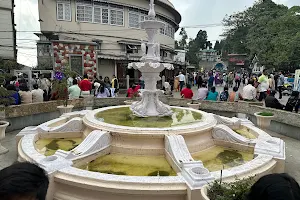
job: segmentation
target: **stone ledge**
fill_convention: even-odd
[[[60,106],[64,104],[64,101],[60,100],[58,101],[51,101],[39,103],[23,104],[19,105],[9,106],[5,108],[5,112],[6,118],[13,118],[32,115],[43,113],[56,112],[57,110],[57,106]],[[75,99],[73,100],[69,100],[68,103],[70,105],[74,105],[74,108],[79,108],[83,107],[83,99]]]
[[[205,110],[218,111],[236,113],[242,113],[252,115],[256,112],[273,112],[275,117],[274,121],[281,123],[290,125],[300,127],[300,119],[299,114],[263,107],[261,102],[247,102],[243,101],[237,102],[223,102],[201,101],[196,101],[201,103],[200,109]],[[37,115],[43,113],[52,113],[57,111],[57,106],[63,105],[63,101],[49,101],[49,102],[26,104],[6,107],[6,118],[8,119],[22,117]],[[93,104],[95,108],[120,105],[124,105],[124,101],[129,99],[125,97],[121,97],[119,98],[95,98]],[[182,99],[178,99],[167,96],[161,96],[160,100],[172,106],[185,107],[192,101],[190,100]],[[83,99],[76,99],[74,100],[69,100],[69,105],[74,105],[74,109],[79,109],[84,108],[85,104]]]

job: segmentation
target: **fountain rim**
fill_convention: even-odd
[[[186,108],[171,106],[171,108],[186,110],[190,110],[191,111],[200,113],[202,115],[202,119],[198,122],[190,124],[180,126],[160,128],[151,128],[133,127],[117,125],[111,124],[97,120],[95,116],[97,113],[117,108],[125,108],[130,106],[127,105],[123,106],[114,106],[106,107],[94,110],[89,112],[84,116],[83,121],[85,125],[94,129],[99,129],[109,131],[116,133],[124,133],[134,135],[144,135],[156,133],[154,134],[158,135],[162,134],[164,135],[172,133],[173,134],[183,134],[191,132],[199,133],[200,132],[214,127],[217,123],[217,121],[212,114],[190,108]],[[137,130],[139,132],[133,132]]]

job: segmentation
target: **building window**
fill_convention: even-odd
[[[127,54],[131,54],[138,53],[138,50],[137,46],[131,45],[126,45],[126,52]]]
[[[57,20],[64,21],[71,21],[71,5],[70,0],[57,0]]]
[[[118,10],[110,9],[110,24],[113,25],[118,25],[123,26],[124,11]]]
[[[101,23],[101,7],[94,7],[94,23]]]
[[[140,23],[144,21],[149,18],[145,12],[141,11],[138,9],[133,8],[129,8],[129,27],[132,28],[141,28]]]
[[[91,5],[77,5],[77,12],[76,10],[77,16],[77,21],[84,22],[93,22],[93,6]]]
[[[134,28],[139,28],[140,26],[139,17],[140,17],[138,13],[130,12],[129,13],[129,27]]]
[[[80,75],[84,74],[83,73],[83,59],[81,55],[70,55],[70,69]]]
[[[116,5],[103,2],[92,2],[88,0],[76,0],[77,21],[83,22],[100,23],[105,24],[118,25],[123,26],[124,24],[124,10],[123,6]]]

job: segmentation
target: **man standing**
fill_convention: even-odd
[[[38,83],[38,87],[44,91],[43,97],[44,99],[44,101],[48,101],[49,99],[49,89],[51,85],[50,81],[46,78],[45,78],[43,74],[40,74],[39,78],[37,82]]]
[[[203,81],[202,74],[200,73],[199,72],[197,80],[198,88],[198,90],[201,86],[202,88]]]
[[[179,78],[180,87],[180,91],[182,91],[183,87],[185,84],[185,76],[181,73],[183,72],[179,72],[178,78]]]
[[[266,93],[269,87],[269,81],[267,75],[267,71],[268,70],[264,69],[262,74],[258,79],[257,86],[260,94],[259,97],[259,101],[261,101],[265,99],[266,97]]]
[[[119,84],[118,80],[115,75],[113,75],[111,83],[111,96],[113,97],[117,96],[117,95],[119,88]]]
[[[282,91],[284,84],[284,76],[281,70],[279,73],[279,75],[277,85],[279,92],[279,99],[282,99]]]

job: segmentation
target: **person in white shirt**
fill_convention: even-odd
[[[37,81],[37,83],[40,89],[42,89],[44,92],[44,101],[48,101],[49,100],[48,95],[49,97],[49,89],[51,85],[51,83],[47,78],[46,79],[42,73]]]
[[[248,85],[243,88],[243,92],[242,96],[245,102],[246,101],[255,101],[257,94],[257,89],[253,86],[254,84],[254,82],[251,78],[248,83]]]
[[[198,89],[198,95],[197,100],[205,100],[207,96],[208,92],[208,88],[206,87],[206,83],[202,83],[201,88]]]
[[[21,87],[20,85],[20,89],[19,93],[21,100],[21,104],[27,104],[32,103],[32,93],[26,85],[22,85]]]
[[[182,91],[183,87],[184,86],[186,81],[185,78],[185,76],[181,73],[183,72],[179,72],[178,78],[179,78],[180,87],[180,91]]]
[[[32,103],[38,103],[43,102],[43,98],[44,92],[42,89],[38,88],[38,84],[34,84],[33,86],[32,95]]]

